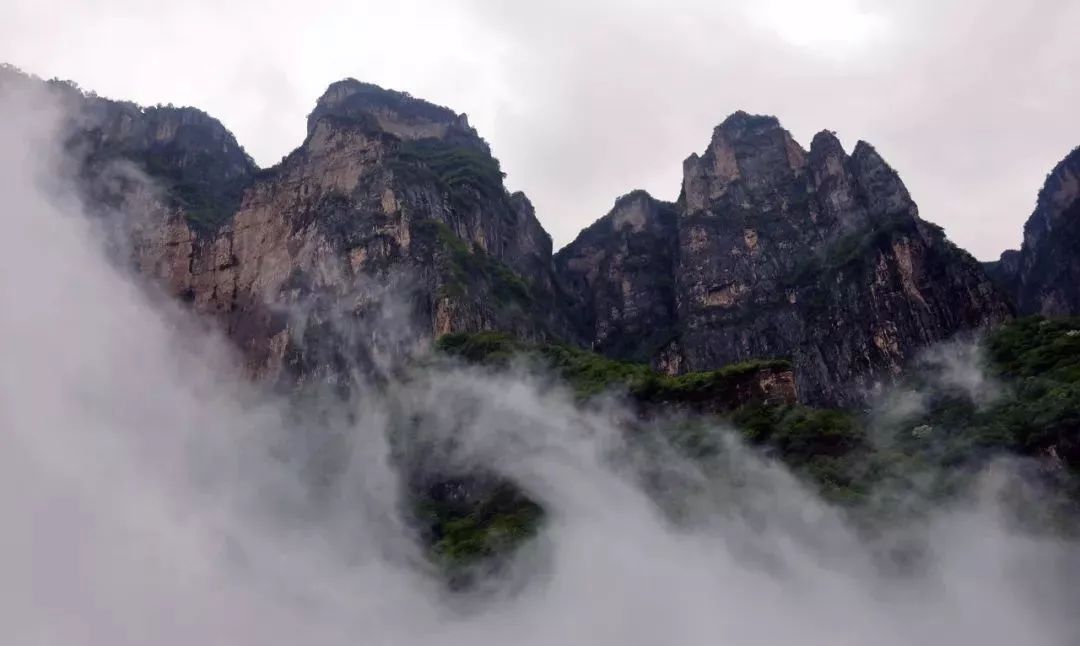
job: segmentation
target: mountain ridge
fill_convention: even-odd
[[[1010,292],[1022,313],[1055,316],[1066,316],[1080,314],[1080,293],[1075,287],[1080,281],[1080,147],[1076,147],[1051,169],[1038,194],[1035,207],[1025,224],[1021,249],[1004,251],[998,260],[986,263],[987,270],[1004,289]]]
[[[487,460],[455,461],[415,433],[419,414],[457,422],[445,401],[418,403],[414,381],[464,382],[482,372],[492,385],[475,393],[503,407],[504,385],[525,371],[560,402],[616,415],[620,440],[644,456],[669,452],[702,464],[730,449],[732,438],[788,466],[795,476],[853,515],[909,514],[878,495],[895,487],[918,498],[947,495],[955,480],[1003,455],[1023,456],[1063,487],[1065,517],[1076,509],[1070,475],[1080,462],[1075,430],[1080,321],[1032,318],[1009,322],[1012,307],[973,258],[950,243],[940,228],[922,219],[904,184],[873,146],[860,141],[849,154],[831,131],[820,131],[804,150],[775,118],[737,111],[714,129],[706,150],[687,157],[680,198],[668,203],[640,190],[629,192],[557,254],[525,194],[506,190],[498,160],[463,116],[400,93],[348,79],[331,86],[315,105],[303,143],[272,168],[259,169],[220,123],[200,111],[112,102],[54,87],[78,104],[65,140],[87,208],[95,215],[123,214],[127,244],[114,259],[216,323],[239,351],[249,378],[283,389],[308,441],[319,446],[308,465],[316,495],[324,494],[350,447],[319,420],[326,410],[304,406],[307,388],[347,400],[362,379],[376,381],[375,395],[392,402],[387,437],[404,494],[396,514],[413,532],[452,588],[467,587],[540,532],[551,505]],[[994,326],[980,344],[991,378],[1002,378],[1006,393],[989,404],[956,382],[950,364],[926,362],[925,351],[942,340]],[[932,392],[883,422],[862,407],[876,385],[929,379]],[[244,185],[235,208],[220,199],[235,182]],[[230,212],[220,219],[204,217],[204,203]],[[513,404],[500,425],[516,425]],[[880,431],[896,443],[878,444]]]
[[[594,337],[602,349],[609,329],[657,327],[657,319],[638,324],[639,312],[672,311],[658,322],[668,340],[664,347],[624,350],[624,358],[649,358],[657,369],[671,373],[702,370],[755,357],[779,356],[793,359],[801,391],[811,401],[834,403],[858,399],[857,390],[871,390],[876,380],[897,375],[920,348],[966,329],[974,329],[1007,319],[1011,312],[972,258],[947,241],[941,229],[922,220],[902,181],[870,144],[860,141],[849,156],[833,133],[825,129],[814,136],[810,150],[804,150],[773,116],[735,112],[714,129],[706,151],[689,155],[684,163],[683,186],[671,225],[661,235],[676,249],[661,259],[625,234],[613,232],[607,241],[597,241],[595,224],[555,256],[572,282],[585,278],[600,297]],[[651,302],[627,285],[625,275],[609,268],[624,265],[653,266],[672,287]],[[596,277],[606,272],[606,282],[598,285]],[[606,218],[618,217],[617,206]]]
[[[791,359],[808,401],[836,404],[855,401],[882,380],[894,379],[920,347],[1008,319],[1013,309],[992,266],[981,266],[922,218],[901,179],[870,143],[859,140],[849,155],[831,130],[819,131],[805,150],[774,116],[735,111],[715,126],[706,149],[686,157],[679,198],[667,203],[639,190],[618,197],[611,210],[557,252],[524,193],[506,190],[498,160],[464,115],[404,93],[348,78],[329,85],[310,112],[305,140],[278,164],[259,169],[220,123],[194,108],[141,108],[75,91],[106,112],[175,115],[174,123],[154,128],[154,145],[173,146],[157,167],[146,158],[158,148],[132,145],[120,150],[165,188],[162,201],[103,188],[101,169],[88,162],[81,173],[90,202],[149,213],[133,231],[135,266],[200,311],[218,317],[243,349],[255,374],[264,376],[306,363],[291,355],[289,336],[297,330],[280,312],[310,301],[330,306],[356,300],[350,293],[361,276],[385,283],[402,270],[414,276],[413,287],[399,290],[419,331],[415,342],[453,332],[501,330],[530,339],[565,340],[622,359],[644,360],[668,374],[707,370],[750,359]],[[205,117],[202,130],[229,135],[219,158],[196,162],[204,151],[180,136],[184,115]],[[226,158],[230,172],[187,176]],[[92,161],[109,137],[86,138]]]

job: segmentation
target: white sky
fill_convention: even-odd
[[[983,260],[1017,244],[1045,174],[1080,141],[1080,1],[911,0],[897,1],[817,0],[546,0],[542,2],[487,0],[309,0],[303,3],[268,0],[0,0],[0,59],[42,76],[69,78],[104,95],[138,101],[196,105],[222,120],[261,165],[273,164],[302,141],[306,114],[329,82],[348,76],[399,89],[466,113],[501,160],[511,188],[528,192],[558,247],[606,212],[618,195],[642,187],[667,200],[678,196],[682,159],[706,146],[713,126],[735,109],[775,114],[805,147],[818,129],[835,129],[849,150],[859,138],[870,141],[902,175],[926,218],[944,226],[955,241]]]

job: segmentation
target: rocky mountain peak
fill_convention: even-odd
[[[350,78],[331,84],[320,98],[308,118],[308,131],[310,136],[320,119],[333,118],[362,125],[392,134],[403,140],[412,140],[458,136],[479,140],[477,133],[471,128],[465,115],[411,96],[407,93],[384,88]]]
[[[752,114],[742,110],[737,110],[727,117],[715,128],[734,140],[749,136],[760,135],[761,133],[782,128],[779,121],[775,116],[767,115]]]
[[[882,158],[871,144],[861,140],[856,145],[851,156],[853,169],[856,179],[864,191],[871,211],[879,216],[898,215],[916,217],[918,210],[909,193],[896,171]]]
[[[609,215],[611,227],[616,230],[628,230],[638,233],[647,230],[655,231],[671,226],[667,216],[669,211],[663,207],[664,203],[652,197],[647,191],[639,189],[626,194],[616,199],[614,206]]]
[[[91,162],[100,164],[122,158],[132,161],[153,178],[171,184],[182,184],[181,192],[198,193],[197,183],[210,192],[215,190],[208,185],[245,181],[259,169],[229,130],[217,119],[197,108],[188,106],[159,105],[143,107],[131,102],[112,100],[84,91],[73,82],[54,79],[46,82],[9,65],[0,65],[0,90],[46,91],[66,108],[65,145],[76,152],[91,154]]]
[[[898,175],[869,144],[860,141],[849,156],[833,133],[822,131],[805,151],[775,117],[735,112],[717,126],[705,151],[685,160],[682,197],[675,205],[634,190],[617,199],[608,213],[552,258],[551,241],[524,194],[507,192],[499,163],[462,114],[392,90],[348,79],[329,86],[309,117],[307,139],[277,166],[259,172],[224,126],[198,110],[172,107],[144,108],[69,91],[86,123],[78,131],[87,153],[84,175],[92,186],[112,159],[141,166],[160,188],[149,199],[125,190],[110,204],[145,212],[133,237],[134,265],[201,312],[215,317],[239,346],[253,375],[317,378],[374,351],[340,335],[341,316],[354,323],[372,314],[369,285],[388,288],[408,306],[399,326],[429,338],[455,332],[501,330],[524,338],[583,343],[609,356],[650,362],[665,373],[682,374],[760,359],[790,360],[802,397],[816,403],[847,403],[878,379],[893,376],[920,348],[957,332],[1002,320],[1010,314],[978,263],[948,243],[940,229],[923,221]],[[1061,172],[1046,193],[1051,207],[1073,192],[1075,173]]]
[[[810,153],[814,158],[823,159],[830,157],[846,157],[846,152],[843,147],[835,132],[831,130],[825,129],[815,134],[811,142]]]
[[[124,247],[138,272],[216,322],[237,343],[250,374],[286,385],[403,359],[426,339],[448,333],[497,329],[528,339],[578,340],[553,273],[552,243],[525,194],[507,192],[499,162],[463,115],[403,93],[349,79],[332,84],[314,106],[306,140],[274,167],[259,170],[221,122],[194,108],[146,107],[104,99],[66,82],[47,82],[0,65],[0,91],[51,92],[66,109],[71,132],[66,144],[89,209],[104,216],[119,212],[125,215]],[[386,302],[396,318],[387,346],[354,332]]]
[[[1080,199],[1080,148],[1079,146],[1058,163],[1050,173],[1038,195],[1036,208],[1032,218],[1025,224],[1024,241],[1036,244],[1059,224],[1071,206]]]
[[[116,101],[83,91],[71,82],[55,80],[45,82],[35,77],[15,73],[9,68],[6,75],[0,73],[0,90],[7,83],[20,84],[31,91],[45,91],[64,108],[64,120],[61,126],[64,147],[80,167],[78,173],[91,206],[119,207],[132,196],[135,186],[150,187],[165,198],[153,208],[171,214],[182,213],[196,232],[205,233],[213,232],[238,209],[245,189],[250,185],[259,169],[234,136],[219,120],[196,108],[161,105],[145,107],[126,101]]]
[[[709,146],[702,155],[692,154],[684,163],[683,200],[689,213],[701,212],[711,203],[726,196],[728,200],[757,210],[770,211],[782,207],[783,199],[772,187],[789,182],[802,174],[806,164],[806,153],[774,117],[750,114],[740,111],[731,115],[715,128]]]
[[[1076,148],[1055,166],[1048,176],[1038,196],[1035,209],[1025,224],[1021,249],[1017,251],[1006,251],[996,263],[987,263],[987,269],[999,284],[1013,295],[1019,310],[1023,313],[1055,316],[1080,314],[1080,292],[1075,288],[1080,282],[1080,257],[1075,251],[1080,248],[1080,148]]]
[[[671,337],[674,320],[675,298],[671,273],[677,250],[676,208],[673,204],[655,199],[644,190],[635,190],[618,198],[610,211],[586,229],[571,243],[557,253],[554,260],[557,274],[564,290],[571,296],[575,320],[583,338],[592,340],[594,349],[615,357],[648,362]]]
[[[810,401],[835,403],[858,397],[857,391],[897,373],[919,348],[959,331],[1008,318],[1009,309],[976,261],[955,249],[938,228],[924,222],[898,175],[869,144],[860,141],[849,156],[832,131],[817,133],[807,153],[774,117],[735,112],[716,127],[705,153],[691,155],[685,162],[682,195],[673,218],[650,237],[615,223],[631,220],[640,201],[627,198],[556,256],[556,268],[590,310],[595,348],[625,356],[648,356],[658,369],[671,373],[706,370],[749,359],[784,358],[793,362],[801,393]]]

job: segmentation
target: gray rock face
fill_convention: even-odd
[[[773,118],[735,113],[716,128],[707,150],[686,160],[680,202],[663,203],[642,192],[630,193],[553,259],[550,240],[525,195],[507,193],[499,163],[464,116],[401,93],[349,79],[331,85],[312,110],[304,143],[273,168],[258,170],[221,123],[191,108],[145,108],[95,97],[63,83],[48,84],[70,109],[68,149],[79,161],[77,171],[90,204],[129,215],[130,258],[139,271],[222,324],[256,376],[294,381],[338,374],[357,361],[376,362],[447,332],[498,329],[529,339],[585,343],[613,357],[648,360],[669,374],[709,369],[750,359],[791,358],[803,400],[841,404],[878,378],[895,374],[918,349],[934,341],[1009,317],[1009,308],[975,261],[949,243],[938,228],[923,221],[898,176],[868,144],[860,142],[850,156],[828,131],[816,136],[807,152]],[[1029,233],[1033,245],[1057,230],[1076,191],[1076,173],[1069,165],[1045,191]],[[11,83],[44,83],[0,68],[0,88]],[[1047,273],[1038,262],[1021,254],[1021,270]],[[1060,290],[1042,297],[1057,308],[1067,301]],[[379,306],[388,296],[400,306],[390,312]]]
[[[556,269],[573,304],[575,320],[584,339],[591,339],[595,350],[616,358],[649,361],[661,347],[671,341],[675,323],[675,295],[672,269],[675,258],[677,235],[675,205],[656,200],[643,191],[635,191],[618,199],[610,213],[582,232],[578,238],[555,256]]]
[[[46,83],[18,75],[8,70],[8,80],[16,85],[46,87],[64,108],[68,137],[64,145],[77,166],[73,171],[83,180],[91,205],[119,206],[127,194],[135,190],[140,179],[149,178],[156,186],[161,207],[182,212],[193,230],[209,235],[238,209],[245,189],[252,183],[258,168],[232,135],[218,120],[195,108],[165,106],[145,107],[84,94],[72,85],[56,81]],[[6,84],[0,78],[0,89]]]
[[[1080,314],[1080,203],[1080,148],[1074,150],[1053,169],[1039,194],[1036,207],[1025,226],[1021,250],[1005,251],[998,262],[988,264],[988,269],[995,280],[1012,294],[1021,313],[1051,316],[1074,316]]]
[[[433,336],[449,332],[500,328],[526,338],[576,338],[565,316],[566,306],[553,278],[551,242],[525,195],[507,193],[497,159],[463,116],[402,94],[348,79],[331,86],[312,111],[305,142],[273,168],[259,171],[220,123],[191,108],[144,108],[85,95],[67,84],[53,84],[73,115],[67,147],[79,161],[78,174],[90,205],[127,214],[132,261],[139,271],[220,324],[240,348],[253,376],[290,383],[337,374],[358,362],[367,367],[380,362],[379,352],[399,356]]]
[[[711,369],[730,363],[762,358],[789,358],[793,361],[801,398],[814,403],[846,403],[877,380],[895,375],[920,348],[961,331],[999,322],[1010,315],[1009,307],[976,261],[947,241],[939,228],[923,221],[899,177],[868,144],[860,142],[849,157],[832,133],[818,133],[807,153],[774,118],[735,113],[716,129],[708,149],[685,160],[683,189],[674,226],[677,242],[673,253],[644,252],[651,266],[659,268],[664,257],[672,260],[666,271],[655,273],[655,284],[672,283],[676,308],[670,321],[671,341],[658,352],[641,347],[661,369],[673,373]],[[598,223],[560,254],[557,266],[568,284],[576,284],[570,261],[597,255],[589,250],[618,248],[622,239],[612,226]],[[623,272],[609,269],[595,272],[582,299],[600,303],[602,312],[620,312],[610,306],[624,281]],[[639,289],[634,311],[664,308],[662,290],[650,304]],[[603,325],[597,325],[593,343],[602,344]]]

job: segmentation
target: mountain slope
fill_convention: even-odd
[[[135,267],[198,311],[215,317],[241,350],[252,375],[292,383],[397,358],[425,339],[451,332],[502,328],[526,338],[577,339],[565,316],[567,305],[553,278],[551,243],[524,194],[506,192],[499,163],[464,116],[401,93],[348,79],[331,85],[312,110],[304,143],[273,168],[258,170],[221,123],[192,108],[144,108],[83,93],[70,83],[40,81],[7,69],[4,78],[21,86],[44,86],[67,107],[65,142],[86,201],[93,211],[123,213]]]
[[[273,168],[258,170],[221,123],[192,108],[145,108],[88,95],[65,83],[48,83],[73,113],[66,145],[77,160],[82,189],[94,209],[120,211],[128,218],[134,266],[201,312],[215,317],[241,349],[251,374],[290,383],[390,361],[431,338],[454,332],[501,330],[525,339],[577,342],[619,359],[646,360],[669,374],[709,370],[751,359],[791,359],[804,400],[832,404],[854,401],[879,379],[895,377],[919,348],[957,333],[1007,319],[1010,308],[976,262],[946,240],[941,230],[921,219],[901,180],[870,145],[860,142],[849,156],[832,133],[819,132],[806,152],[774,118],[735,113],[718,126],[706,151],[686,159],[679,203],[663,203],[642,192],[630,193],[553,259],[550,239],[525,195],[507,193],[499,163],[465,116],[399,92],[349,79],[330,85],[309,116],[305,141]],[[41,83],[6,70],[17,83]]]
[[[705,370],[752,358],[781,357],[793,360],[801,393],[809,402],[834,403],[852,401],[878,378],[896,376],[918,349],[959,332],[1000,322],[1010,315],[1009,307],[976,261],[947,241],[940,228],[923,221],[899,177],[867,143],[860,142],[848,156],[832,132],[819,133],[805,152],[775,118],[735,113],[717,127],[707,151],[686,159],[682,193],[671,225],[656,229],[677,239],[672,252],[657,252],[670,242],[642,249],[622,266],[652,268],[651,282],[611,266],[594,250],[626,246],[616,210],[557,255],[556,263],[566,284],[574,284],[582,273],[594,275],[585,299],[599,302],[606,313],[664,311],[673,295],[675,312],[655,327],[665,326],[669,344],[657,352],[652,338],[626,339],[642,345],[625,352],[629,356],[649,354],[656,365],[671,373]],[[645,294],[626,286],[644,282],[672,286],[668,293]],[[593,342],[602,349],[604,326],[593,328]]]
[[[1056,165],[1049,175],[1038,196],[1036,208],[1025,224],[1022,249],[1005,251],[998,262],[987,263],[988,270],[1001,285],[1013,295],[1020,313],[1052,316],[1064,316],[1080,314],[1080,241],[1080,148],[1076,148]]]
[[[615,358],[648,361],[658,349],[670,341],[675,326],[675,295],[672,268],[676,258],[677,234],[675,205],[656,200],[642,190],[618,198],[611,212],[586,229],[571,243],[555,255],[555,266],[567,292],[573,296],[575,319],[583,337],[592,340],[594,350]]]

